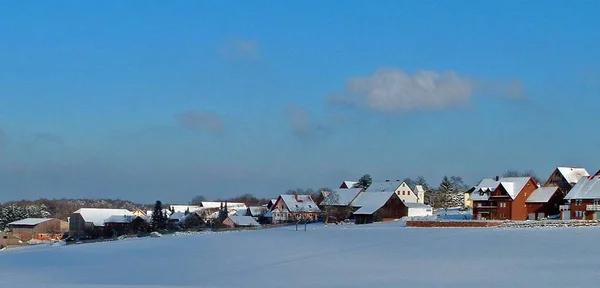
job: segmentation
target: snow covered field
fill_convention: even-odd
[[[544,287],[593,287],[600,277],[600,263],[596,254],[600,228],[504,229],[482,228],[475,229],[457,228],[402,228],[398,222],[357,226],[309,226],[309,231],[295,232],[293,226],[269,230],[217,233],[128,240],[112,242],[58,247],[38,247],[0,251],[0,287],[137,287],[288,287]]]

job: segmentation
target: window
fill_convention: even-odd
[[[405,195],[405,191],[402,191],[402,195]]]
[[[505,202],[501,202],[500,205],[501,208],[506,208],[507,206]]]
[[[600,203],[600,199],[594,199],[594,200],[593,204],[595,205],[599,205]]]
[[[582,205],[582,200],[581,199],[577,199],[576,201],[576,205]]]

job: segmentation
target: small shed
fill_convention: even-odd
[[[229,216],[223,221],[223,225],[224,225],[230,228],[251,227],[257,227],[261,225],[252,217],[250,216]]]
[[[430,206],[425,204],[419,203],[413,203],[406,202],[402,203],[407,207],[407,216],[409,217],[422,216],[432,216],[433,214],[433,208]]]
[[[28,241],[32,239],[45,240],[56,239],[61,238],[64,232],[68,231],[68,223],[59,219],[49,218],[28,218],[8,223],[8,228],[13,232],[13,236],[24,241]]]

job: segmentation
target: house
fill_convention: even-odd
[[[561,218],[564,219],[591,220],[596,220],[600,219],[600,171],[593,175],[593,176],[581,178],[577,183],[564,198],[569,204],[569,210],[563,209],[564,211]]]
[[[199,228],[205,226],[207,223],[207,219],[204,214],[202,210],[198,210],[196,211],[191,213],[186,216],[183,222],[184,227],[188,229]]]
[[[569,167],[557,167],[553,172],[546,182],[543,186],[546,187],[557,186],[562,191],[563,195],[567,195],[570,190],[576,185],[581,178],[591,176],[585,168]]]
[[[471,195],[471,201],[473,201],[473,214],[475,219],[480,220],[486,219],[493,220],[526,220],[528,216],[527,212],[526,201],[529,197],[538,187],[537,183],[530,177],[497,177],[495,178],[485,178],[476,186]]]
[[[273,217],[272,224],[299,221],[316,221],[321,211],[310,195],[296,195],[280,195],[277,199],[271,210],[273,213]]]
[[[264,214],[268,212],[268,208],[263,206],[249,206],[244,216],[248,216],[252,217],[256,220],[260,222],[264,215]]]
[[[352,207],[359,207],[353,214],[356,224],[364,224],[382,221],[386,221],[401,218],[407,215],[406,207],[403,202],[394,191],[384,192],[368,192],[364,192],[359,194],[351,204]]]
[[[187,215],[185,212],[176,212],[172,214],[167,220],[168,223],[183,223]]]
[[[261,225],[252,217],[250,216],[228,216],[223,222],[222,224],[227,227],[230,228],[234,228],[253,227],[257,227]]]
[[[433,209],[431,206],[421,203],[417,203],[406,202],[402,203],[406,206],[407,211],[406,216],[411,217],[415,217],[432,216],[433,214]]]
[[[13,236],[23,241],[28,241],[32,239],[42,240],[57,239],[61,239],[64,232],[68,232],[68,222],[57,219],[51,218],[28,218],[12,222],[7,225]]]
[[[140,217],[144,217],[147,216],[146,211],[143,210],[138,208],[133,211],[133,214]]]
[[[552,216],[560,214],[559,207],[564,201],[564,196],[558,186],[551,186],[549,187],[540,187],[535,190],[529,197],[526,201],[526,206],[527,210],[528,220],[538,220]]]
[[[424,190],[421,199],[419,199],[418,195],[412,190],[406,182],[398,180],[393,181],[387,180],[383,182],[374,182],[364,191],[368,193],[373,192],[394,192],[401,200],[405,202],[420,203],[424,203]]]
[[[417,203],[419,203],[424,204],[425,194],[425,190],[423,186],[421,185],[415,185],[414,189],[413,190],[414,192],[417,196]]]
[[[342,189],[347,189],[354,188],[354,185],[359,182],[353,181],[343,181],[339,188]]]
[[[134,216],[134,215],[131,211],[124,209],[115,209],[93,208],[81,208],[73,213],[69,218],[69,232],[71,236],[80,237],[80,236],[99,237],[104,235],[104,221],[113,215]]]
[[[104,221],[104,236],[109,238],[112,237],[143,232],[149,232],[149,225],[147,216],[139,216],[135,215],[113,215],[108,218]]]
[[[186,212],[190,213],[201,209],[203,207],[196,205],[171,205],[170,204],[169,209],[172,213],[180,212],[181,213],[186,213]]]
[[[269,203],[267,205],[268,210],[271,211],[273,206],[274,206],[275,202],[276,204],[277,199],[270,199]]]
[[[163,215],[168,218],[172,213],[169,209],[163,209],[162,212]],[[146,211],[146,216],[151,219],[154,212],[153,210],[150,210]]]
[[[471,208],[473,205],[473,201],[471,200],[471,196],[473,192],[476,188],[476,186],[473,186],[472,188],[464,192],[464,198],[463,207],[467,208]]]
[[[352,202],[360,193],[365,190],[361,188],[338,188],[340,189],[335,189],[331,191],[321,191],[318,203],[319,206],[349,206]]]

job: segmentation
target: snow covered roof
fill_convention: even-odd
[[[325,199],[319,204],[327,206],[347,206],[362,192],[362,188],[341,188],[339,189],[335,189],[331,191],[323,191],[322,194]],[[337,199],[333,198],[329,198],[334,192],[337,196]]]
[[[404,202],[404,205],[410,209],[411,208],[425,208],[432,209],[432,207],[428,205],[422,203],[408,202]]]
[[[263,206],[249,206],[248,209],[250,213],[250,215],[245,215],[248,216],[256,217],[261,216],[268,212],[268,208]]]
[[[131,215],[112,215],[103,222],[106,223],[130,223],[138,217],[139,216]]]
[[[373,182],[366,190],[365,192],[394,192],[405,182],[396,180],[397,181]]]
[[[359,182],[353,181],[343,181],[342,185],[340,185],[341,190],[342,189],[346,189],[353,188],[353,186],[357,183]],[[344,186],[348,188],[343,188],[341,187],[345,187]]]
[[[281,195],[280,198],[285,204],[290,212],[320,212],[320,210],[310,195]]]
[[[168,217],[171,215],[171,211],[167,209],[163,209],[162,211],[164,215],[166,215]],[[148,217],[151,217],[154,211],[152,210],[148,210],[146,213],[147,218]]]
[[[360,193],[352,203],[352,207],[361,207],[353,214],[362,215],[369,215],[374,213],[380,208],[384,206],[385,204],[392,196],[397,197],[396,192],[372,192],[368,193],[364,192]]]
[[[175,212],[180,212],[185,213],[186,211],[193,212],[201,209],[203,207],[196,205],[170,205],[170,209],[174,211]]]
[[[566,200],[577,199],[600,199],[600,176],[594,176],[590,177],[585,177],[581,178],[565,197]]]
[[[590,175],[586,169],[585,168],[567,167],[557,167],[557,169],[569,183],[574,184],[578,182],[582,177],[589,177]]]
[[[530,179],[530,177],[502,177],[497,181],[491,178],[484,178],[475,188],[473,192],[470,197],[470,201],[486,201],[489,199],[491,192],[495,191],[495,189],[501,185],[505,189],[509,196],[513,199],[521,192]]]
[[[114,215],[135,215],[131,211],[124,209],[115,209],[93,208],[82,208],[74,212],[74,214],[80,214],[85,222],[92,222],[96,226],[104,226],[104,221],[110,217]]]
[[[43,223],[51,220],[54,218],[25,218],[27,219],[23,219],[9,223],[7,224],[10,226],[35,226],[41,223]]]
[[[532,192],[532,193],[526,201],[526,203],[545,203],[549,201],[551,197],[555,194],[558,189],[559,188],[555,186],[553,187],[542,187],[538,188]]]
[[[220,208],[221,205],[225,205],[225,203],[227,203],[227,207],[230,208],[241,208],[246,209],[246,205],[244,203],[230,202],[214,202],[204,201],[203,203],[202,201],[200,206],[206,208]]]
[[[260,226],[260,225],[253,217],[249,216],[229,216],[228,218],[237,226]]]
[[[174,221],[183,221],[186,217],[187,215],[183,212],[176,212],[171,215],[168,219]]]

